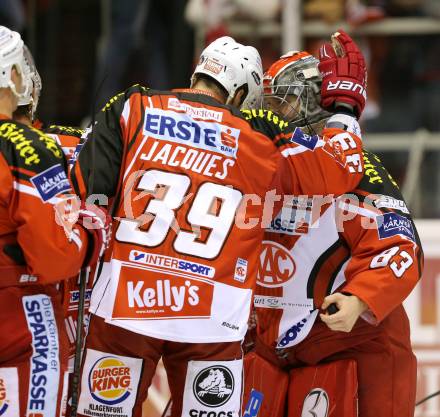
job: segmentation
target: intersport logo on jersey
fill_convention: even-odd
[[[210,317],[214,286],[212,282],[152,272],[148,270],[122,266],[117,291],[118,296],[115,301],[113,312],[113,319],[154,319],[179,318]]]
[[[185,145],[218,153],[226,156],[235,158],[238,150],[240,130],[218,123],[195,120],[186,113],[178,113],[166,111],[161,109],[147,108],[145,115],[145,122],[143,132],[144,135],[158,139]]]

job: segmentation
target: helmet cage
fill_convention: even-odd
[[[299,125],[303,125],[321,120],[324,116],[327,117],[327,113],[320,106],[320,92],[322,79],[318,67],[318,60],[306,52],[290,52],[282,57],[275,63],[271,67],[266,73],[264,79],[264,102],[265,108],[271,108],[275,111],[277,107],[280,116],[291,122]],[[275,105],[278,100],[278,106]]]

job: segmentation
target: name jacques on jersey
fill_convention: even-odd
[[[173,167],[180,167],[210,177],[215,177],[223,180],[228,174],[228,168],[234,166],[238,147],[238,142],[240,130],[214,122],[197,121],[185,114],[170,115],[170,113],[159,109],[148,109],[145,116],[144,135],[148,137],[145,146],[147,150],[140,155],[140,159],[159,163]]]

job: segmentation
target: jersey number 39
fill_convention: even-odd
[[[141,230],[139,226],[143,222],[139,219],[122,218],[115,236],[118,241],[133,243],[144,246],[154,247],[164,243],[170,229],[176,222],[175,210],[179,209],[189,196],[192,200],[185,219],[195,231],[199,228],[209,228],[208,238],[203,242],[199,241],[199,234],[177,228],[177,233],[173,243],[174,249],[178,252],[208,259],[215,258],[221,250],[227,238],[235,218],[236,211],[242,199],[242,193],[238,190],[225,186],[209,182],[202,183],[193,197],[186,194],[192,182],[187,175],[155,170],[148,170],[143,175],[138,185],[139,189],[153,193],[158,186],[167,186],[164,196],[150,200],[143,215],[153,215],[154,217],[147,231]],[[215,201],[220,201],[220,207],[214,214],[211,207]]]

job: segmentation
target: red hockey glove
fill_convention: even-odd
[[[319,67],[322,76],[321,97],[321,105],[325,110],[333,111],[339,105],[353,109],[354,114],[359,118],[365,106],[366,98],[367,74],[365,62],[363,55],[356,44],[347,33],[339,29],[332,37],[332,44],[326,43],[321,46],[319,53],[320,62]]]
[[[84,260],[83,267],[95,265],[106,248],[110,240],[111,232],[111,218],[104,209],[92,204],[81,202],[77,196],[73,195],[58,203],[55,207],[56,219],[57,223],[64,228],[66,235],[69,240],[75,239],[74,235],[78,233],[75,229],[75,224],[81,225],[83,229],[87,231],[89,236],[87,252]]]
[[[111,231],[111,219],[106,210],[93,204],[89,204],[81,203],[81,205],[78,216],[78,223],[88,232],[89,236],[88,248],[86,256],[84,260],[83,266],[92,266],[96,264],[101,256],[102,256],[110,241]]]

